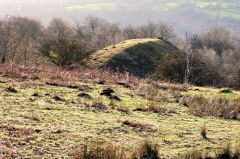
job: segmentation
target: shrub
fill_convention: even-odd
[[[85,44],[80,40],[76,38],[76,34],[74,31],[74,29],[61,19],[53,19],[48,27],[43,34],[40,41],[40,52],[45,56],[50,59],[53,63],[59,66],[68,67],[74,63],[78,64],[82,64],[85,58],[89,56],[87,45]]]
[[[173,52],[173,53],[165,55],[163,59],[158,63],[160,63],[156,70],[155,74],[154,75],[154,79],[166,81],[169,81],[179,83],[184,83],[185,74],[186,66],[185,54],[182,52]]]

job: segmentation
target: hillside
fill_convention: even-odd
[[[224,144],[231,143],[233,147],[237,145],[239,138],[240,129],[238,113],[240,104],[235,99],[240,99],[240,93],[236,91],[232,92],[227,89],[222,90],[216,89],[166,83],[160,83],[145,81],[130,77],[130,83],[127,83],[125,76],[118,74],[112,75],[105,72],[97,72],[91,71],[83,72],[70,72],[44,66],[21,67],[17,66],[0,66],[0,75],[0,158],[72,158],[79,147],[86,142],[93,142],[100,139],[104,143],[110,143],[123,148],[129,154],[135,151],[142,141],[148,139],[156,142],[160,155],[166,158],[176,158],[190,151],[196,149],[202,152],[211,152],[211,154],[219,150]],[[200,133],[204,128],[206,128],[206,138],[203,138]],[[204,107],[207,101],[212,107]]]
[[[110,46],[98,51],[92,55],[89,62],[87,62],[89,67],[94,68],[109,68],[115,71],[128,72],[133,75],[140,77],[145,77],[145,76],[153,74],[157,65],[159,64],[159,60],[165,55],[174,51],[179,50],[171,44],[167,42],[157,39],[130,39],[132,40],[127,40],[114,45]]]

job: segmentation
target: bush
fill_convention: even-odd
[[[170,54],[168,54],[158,63],[160,63],[156,70],[155,75],[154,73],[154,78],[160,80],[165,81],[169,81],[179,83],[184,83],[185,73],[186,67],[186,63],[185,54],[182,52],[174,52]]]

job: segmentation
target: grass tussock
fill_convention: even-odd
[[[189,108],[189,113],[196,116],[202,117],[207,116],[211,116],[220,117],[228,119],[238,119],[239,114],[240,110],[240,100],[238,99],[230,99],[223,97],[218,97],[206,98],[200,95],[197,95],[193,96],[188,96],[186,100],[186,103]]]
[[[123,148],[118,147],[114,146],[111,142],[110,144],[103,142],[99,142],[99,141],[89,144],[91,143],[86,143],[77,150],[74,155],[74,159],[160,159],[158,150],[158,146],[155,144],[154,144],[148,140],[145,140],[139,147],[134,150],[130,150],[134,152],[132,152],[124,151]]]
[[[101,111],[109,109],[108,108],[108,106],[103,103],[101,98],[97,98],[93,100],[91,106],[90,104],[91,108],[94,108]]]
[[[140,96],[145,98],[146,100],[155,101],[161,103],[169,102],[169,99],[168,94],[163,94],[160,89],[154,86],[155,85],[148,84],[150,85],[143,85],[145,84],[142,85],[137,89],[137,93],[136,94]]]
[[[160,159],[159,154],[158,148],[157,144],[155,144],[151,142],[148,140],[146,140],[133,155],[131,159]]]
[[[167,90],[178,91],[187,91],[188,89],[188,85],[186,84],[178,84],[170,83],[167,83],[163,84],[156,84],[156,87],[163,90]]]
[[[75,153],[74,158],[75,159],[126,159],[126,156],[123,151],[119,150],[120,149],[116,147],[112,144],[105,144],[101,142],[97,142],[93,144],[86,143]]]
[[[181,159],[203,159],[202,154],[201,152],[196,149],[193,150],[184,155]]]
[[[229,143],[227,144],[226,144],[220,148],[216,150],[215,151],[202,153],[202,152],[196,149],[187,153],[183,156],[182,155],[181,159],[236,159],[240,158],[240,148],[238,147],[232,148],[231,144]]]

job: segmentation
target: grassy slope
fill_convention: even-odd
[[[110,46],[98,51],[91,56],[91,60],[88,63],[89,66],[94,68],[99,67],[104,67],[106,66],[114,69],[118,68],[121,72],[122,71],[126,68],[130,73],[132,73],[137,76],[145,76],[147,72],[148,73],[153,73],[152,70],[154,70],[155,66],[157,63],[158,59],[162,57],[164,54],[169,53],[172,51],[177,50],[174,46],[169,43],[163,41],[158,39],[130,39],[132,40],[127,40],[114,45]]]
[[[159,90],[162,95],[168,97],[169,101],[161,104],[164,107],[176,113],[162,113],[139,112],[133,111],[134,108],[145,107],[147,100],[137,94],[141,88],[147,87],[140,84],[129,89],[115,84],[102,85],[91,83],[74,83],[79,86],[88,85],[94,89],[91,91],[87,91],[94,99],[101,98],[104,104],[108,105],[111,101],[107,98],[99,95],[102,89],[109,87],[113,88],[122,101],[114,103],[118,106],[127,107],[131,113],[128,114],[111,108],[101,111],[91,108],[85,107],[93,101],[91,100],[85,100],[76,96],[83,91],[63,87],[59,87],[46,85],[45,81],[15,80],[0,78],[0,113],[0,155],[7,157],[21,155],[22,158],[58,158],[63,157],[70,158],[74,149],[86,141],[93,141],[98,138],[113,142],[114,144],[122,146],[131,151],[145,138],[149,138],[156,141],[159,147],[160,153],[169,156],[176,156],[184,153],[197,147],[201,150],[206,150],[219,147],[227,142],[235,143],[238,139],[240,131],[239,121],[235,120],[228,120],[211,117],[202,118],[189,115],[187,108],[181,104],[176,102],[176,96],[168,90],[165,91]],[[218,90],[209,88],[197,88],[200,90],[195,91],[196,87],[190,87],[188,92],[180,92],[183,96],[189,94],[202,94],[206,96],[219,96]],[[145,129],[141,131],[121,124],[126,120],[138,123],[150,125],[151,130]],[[208,140],[203,140],[200,135],[200,129],[206,123]],[[10,93],[4,90],[10,86],[18,90],[18,93]],[[226,95],[230,98],[240,97],[239,91],[232,94]],[[52,98],[55,96],[63,97],[66,101],[57,101]],[[37,93],[42,97],[33,97],[33,93]],[[51,94],[47,97],[45,94]]]

